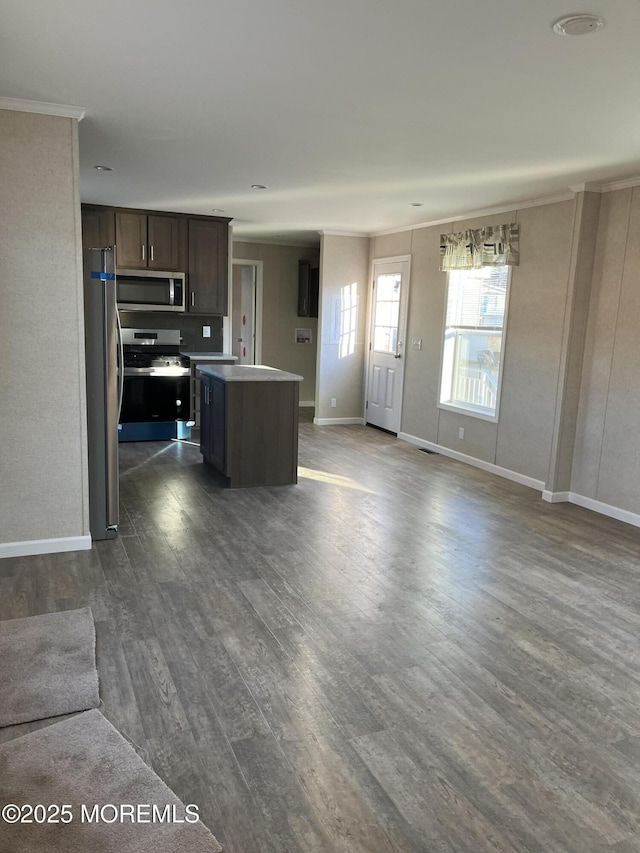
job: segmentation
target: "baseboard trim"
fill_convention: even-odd
[[[299,407],[315,407],[315,402],[314,400],[312,401],[299,401]]]
[[[353,424],[364,425],[364,419],[360,417],[344,418],[314,418],[313,423],[316,425],[351,425]]]
[[[542,493],[542,499],[547,502],[551,503],[570,502],[570,497],[571,493],[567,491],[554,492],[544,489]]]
[[[90,550],[92,546],[92,540],[90,534],[85,536],[53,538],[49,539],[31,540],[18,542],[0,543],[0,559],[5,558],[67,552],[71,551]]]
[[[476,458],[412,435],[404,432],[398,433],[398,438],[420,447],[432,450],[440,454],[520,484],[534,489],[543,493],[545,486],[544,482],[528,476]]]
[[[569,492],[569,502],[598,513],[629,524],[640,528],[640,515],[623,509],[573,492]]]
[[[398,438],[420,447],[432,450],[443,455],[473,466],[523,485],[530,487],[540,492],[543,500],[552,504],[566,502],[574,504],[595,512],[636,527],[640,527],[640,515],[570,491],[553,492],[546,489],[543,482],[511,470],[478,459],[407,433],[400,432]]]

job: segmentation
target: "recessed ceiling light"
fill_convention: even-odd
[[[578,14],[564,17],[556,21],[553,25],[553,31],[557,34],[575,36],[584,35],[595,32],[603,27],[605,23],[604,19],[595,15],[589,14]]]
[[[94,168],[95,170],[100,171],[108,172],[113,171],[112,167],[107,166],[103,165],[95,165]]]
[[[412,205],[410,206],[417,207],[423,206],[423,203],[419,203],[415,202],[410,204]]]
[[[221,213],[224,212],[224,209],[213,208],[211,212],[217,213]]]
[[[264,190],[268,188],[266,185],[257,184],[254,184],[250,186],[252,187],[250,188]]]

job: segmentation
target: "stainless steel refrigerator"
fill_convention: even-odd
[[[123,372],[117,367],[123,363],[122,354],[121,332],[116,300],[115,248],[87,249],[83,251],[88,443],[90,531],[93,541],[117,537],[119,518],[118,425],[123,392]]]

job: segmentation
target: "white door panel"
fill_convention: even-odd
[[[409,259],[374,262],[373,291],[371,318],[366,421],[371,424],[396,433],[400,428],[404,369],[404,342],[406,330],[406,313],[409,276]]]
[[[385,407],[389,412],[393,409],[394,403],[395,379],[396,373],[396,369],[388,369],[386,375],[386,384]]]

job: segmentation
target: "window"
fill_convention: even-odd
[[[376,291],[374,313],[373,349],[378,352],[393,353],[397,351],[401,281],[402,277],[400,273],[379,274],[376,279]]]
[[[503,338],[508,300],[509,266],[449,271],[440,393],[440,407],[464,411],[482,418],[493,420],[497,419],[502,369]]]

